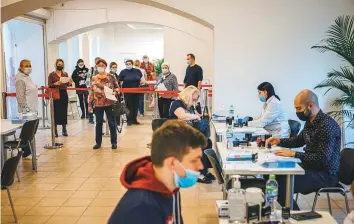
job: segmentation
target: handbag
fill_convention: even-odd
[[[200,121],[193,122],[192,125],[195,128],[204,134],[207,139],[210,138],[211,133],[210,130],[210,120],[209,113],[207,107],[204,107],[203,113],[202,117]]]
[[[45,92],[46,95],[49,95],[44,98],[49,99],[50,97],[51,92],[52,94],[53,100],[57,100],[60,99],[60,92],[59,88],[47,88]]]
[[[118,95],[118,98],[113,105],[113,112],[115,117],[120,117],[120,116],[125,114],[125,115],[129,116],[130,112],[126,105],[124,100],[119,100],[120,97]]]

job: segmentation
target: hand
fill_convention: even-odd
[[[289,149],[284,149],[280,150],[277,150],[274,154],[278,156],[289,157],[295,157],[296,152]]]
[[[266,144],[267,146],[270,142],[271,145],[276,145],[280,144],[280,139],[279,138],[271,137],[266,140]]]
[[[58,86],[62,84],[62,82],[60,81],[58,81],[53,84],[57,86]]]
[[[93,108],[92,107],[88,107],[88,111],[91,113],[93,113]]]
[[[68,82],[70,84],[74,83],[72,82],[74,81],[70,78]]]
[[[157,89],[157,85],[156,86],[155,84],[154,89]]]

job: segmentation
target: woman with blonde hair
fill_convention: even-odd
[[[199,122],[201,119],[201,115],[196,111],[195,107],[199,99],[200,92],[195,86],[189,86],[179,93],[179,98],[172,103],[169,111],[170,119],[177,119],[182,120],[193,126],[193,122]],[[208,172],[208,168],[212,168],[205,154],[203,153],[201,159],[204,167],[201,173],[205,177],[202,179],[198,178],[198,182],[207,184],[211,184],[213,179],[215,181],[215,176]],[[208,146],[202,150],[212,148],[212,144],[210,140],[208,140]]]

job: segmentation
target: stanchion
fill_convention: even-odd
[[[2,117],[3,119],[7,119],[7,94],[6,92],[2,92],[2,105],[3,103],[2,108]]]
[[[47,125],[46,124],[46,116],[45,101],[45,97],[42,97],[42,127],[39,127],[39,129],[48,129],[51,127]],[[43,96],[45,93],[45,87],[43,86],[41,86],[41,91]]]
[[[54,112],[54,103],[52,93],[50,93],[50,100],[49,98],[50,103],[50,107],[51,123],[51,144],[49,143],[44,146],[45,149],[57,149],[62,147],[64,145],[60,143],[55,143],[55,129]]]
[[[158,94],[156,91],[154,94],[154,114],[153,119],[157,119],[159,118],[158,103]]]
[[[203,97],[202,95],[203,99],[203,102],[202,111],[204,111],[204,108],[207,107],[208,107],[208,89],[202,89],[202,91]]]

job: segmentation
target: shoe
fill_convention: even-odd
[[[95,124],[94,121],[90,120],[89,121],[90,124]]]
[[[112,148],[111,146],[112,149],[117,149],[117,144],[112,144]]]
[[[144,114],[140,114],[141,117],[144,117]]]
[[[68,136],[67,132],[66,125],[63,125],[62,128],[63,128],[62,131],[62,135],[66,137]]]
[[[209,173],[208,172],[205,176],[210,179],[212,180],[216,180],[216,178],[213,174]]]
[[[202,179],[198,178],[197,182],[207,184],[211,184],[212,182],[212,180],[206,177],[205,177]]]
[[[94,146],[93,147],[94,150],[102,148],[100,147],[102,146],[97,144]]]
[[[136,125],[140,125],[141,124],[137,121],[132,124]]]
[[[132,126],[134,124],[130,123],[127,123],[127,126]]]
[[[32,158],[32,155],[28,155],[30,156],[23,157],[23,160],[32,160],[33,156]],[[36,159],[37,161],[39,157],[39,156],[37,154]]]
[[[83,114],[81,117],[81,119],[85,119],[85,115]]]

